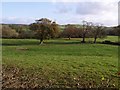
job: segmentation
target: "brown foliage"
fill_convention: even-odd
[[[18,36],[18,33],[13,29],[12,29],[7,25],[2,25],[2,37],[5,38],[14,38]]]
[[[74,26],[69,24],[67,25],[66,26],[63,32],[62,31],[62,36],[65,37],[69,38],[69,39],[73,37],[77,37],[78,35],[78,28],[77,28]]]

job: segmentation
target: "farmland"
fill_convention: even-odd
[[[82,88],[109,88],[107,87],[114,88],[118,88],[118,78],[119,80],[118,71],[118,46],[116,45],[110,45],[97,43],[95,44],[85,43],[80,43],[81,40],[79,38],[75,38],[70,40],[66,39],[62,38],[64,39],[58,39],[44,40],[44,44],[40,45],[38,45],[39,41],[35,39],[2,39],[2,54],[3,76],[3,88],[21,88],[19,87],[26,88],[77,88],[75,87]],[[114,42],[118,42],[118,37],[113,36],[109,36],[102,40],[98,38],[98,42],[100,42],[104,40],[109,40]],[[87,41],[91,41],[93,39],[87,39]]]

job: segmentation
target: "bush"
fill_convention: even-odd
[[[2,25],[2,31],[1,29],[2,33],[2,38],[17,38],[18,36],[18,34],[15,29],[10,28],[8,25]]]

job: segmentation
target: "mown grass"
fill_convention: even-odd
[[[118,71],[118,46],[111,45],[95,44],[88,44],[75,43],[79,41],[80,40],[68,40],[64,39],[56,40],[45,40],[43,45],[38,45],[38,41],[33,39],[32,40],[24,39],[26,40],[16,39],[3,39],[3,44],[2,48],[3,54],[2,52],[3,67],[5,75],[13,74],[15,73],[13,71],[17,72],[16,70],[18,69],[20,75],[16,74],[18,76],[14,76],[16,81],[13,82],[11,81],[15,79],[3,79],[7,82],[12,82],[12,84],[2,84],[5,86],[6,85],[9,87],[21,87],[19,86],[28,87],[34,87],[32,86],[40,87],[77,87],[81,88],[85,87],[89,88],[108,87],[112,87],[117,88],[118,86],[118,78],[119,80]],[[23,85],[24,84],[19,85],[19,83],[25,83],[26,81],[27,85],[25,84]],[[32,85],[30,86],[26,86],[28,85]],[[6,77],[9,78],[11,77]]]

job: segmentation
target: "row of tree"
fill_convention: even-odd
[[[96,43],[97,38],[103,38],[107,35],[119,35],[119,33],[118,33],[120,30],[120,26],[112,28],[108,27],[110,28],[105,27],[101,24],[95,24],[91,22],[83,21],[83,24],[79,27],[75,25],[72,24],[64,25],[64,29],[62,26],[62,31],[60,26],[61,25],[59,25],[54,21],[50,20],[46,18],[41,18],[41,19],[34,21],[36,22],[29,25],[17,25],[13,24],[9,25],[2,25],[2,36],[0,37],[5,38],[36,38],[40,40],[40,44],[41,42],[42,44],[44,39],[57,38],[82,38],[82,42],[85,43],[85,38],[94,38],[94,43]]]
[[[5,38],[18,38],[22,39],[27,38],[35,38],[35,36],[33,32],[33,31],[30,30],[28,25],[24,25],[20,24],[22,25],[18,24],[2,24],[0,29],[1,33],[2,33],[0,37]]]
[[[95,24],[94,26],[92,22],[89,22],[83,21],[83,27],[82,28],[78,28],[72,25],[68,24],[65,28],[66,29],[62,32],[62,36],[67,37],[70,39],[72,37],[73,39],[73,37],[77,38],[75,37],[79,38],[83,38],[82,42],[85,43],[85,39],[86,37],[89,38],[94,38],[94,43],[96,43],[96,39],[98,38],[102,38],[106,36],[106,33],[104,27],[101,25],[100,24],[95,26]]]
[[[83,38],[82,43],[85,43],[85,39],[87,36],[95,38],[94,39],[94,43],[96,43],[96,39],[99,38],[105,37],[106,34],[103,26],[99,24],[97,26],[97,24],[95,25],[91,22],[83,21],[83,25],[82,28],[79,28],[72,25],[68,24],[63,31],[60,36],[67,37],[70,39],[72,37],[79,37]],[[38,38],[40,39],[40,43],[42,43],[44,39],[49,38],[53,38],[59,35],[59,29],[58,24],[55,23],[57,22],[52,22],[52,21],[46,18],[41,18],[43,19],[36,20],[36,22],[30,25],[30,29],[35,31],[35,33],[37,37]]]

